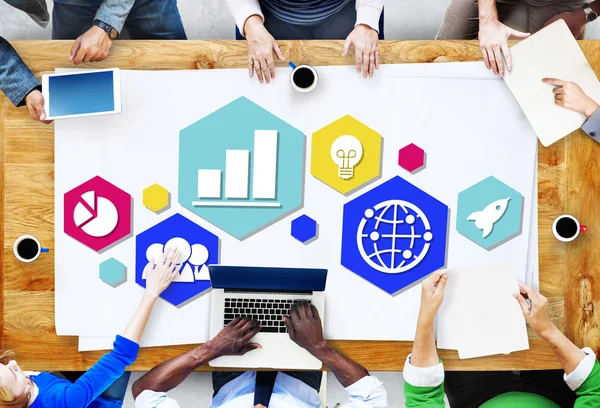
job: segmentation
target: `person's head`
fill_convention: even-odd
[[[32,380],[23,372],[14,359],[14,353],[10,351],[5,351],[0,354],[0,408],[25,408],[29,406],[30,395],[33,385]]]

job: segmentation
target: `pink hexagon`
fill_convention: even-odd
[[[425,153],[423,149],[412,143],[399,150],[398,161],[398,165],[410,172],[412,172],[420,168],[424,165],[425,157]]]
[[[127,193],[100,177],[96,176],[68,192],[64,194],[64,232],[73,238],[96,251],[100,251],[131,233],[131,196]]]

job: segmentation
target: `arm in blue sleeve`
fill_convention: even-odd
[[[109,353],[101,357],[99,361],[74,383],[68,387],[64,394],[64,406],[71,408],[86,407],[97,398],[124,373],[126,367],[133,363],[137,357],[139,349],[139,344],[118,335],[115,341],[113,350]]]
[[[582,126],[581,129],[590,136],[593,137],[597,136],[600,131],[600,109],[597,109],[586,121]]]
[[[0,89],[11,101],[16,106],[22,106],[25,102],[25,98],[29,93],[33,89],[42,85],[40,83],[25,64],[11,45],[4,38],[0,37]]]
[[[113,27],[120,33],[121,33],[126,19],[135,1],[136,0],[104,0],[97,12],[95,18]]]

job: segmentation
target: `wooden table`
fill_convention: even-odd
[[[94,364],[104,352],[77,352],[77,337],[56,337],[54,325],[54,260],[53,253],[54,231],[54,128],[30,120],[27,108],[14,108],[5,96],[0,96],[0,192],[4,198],[0,212],[3,246],[0,261],[2,268],[3,302],[1,347],[15,349],[22,368],[26,370],[83,370]],[[550,313],[557,326],[579,346],[590,346],[598,353],[600,347],[600,239],[600,146],[580,130],[548,148],[539,145],[539,250],[541,291],[550,301]],[[245,68],[247,63],[246,42],[229,41],[116,41],[107,60],[82,66],[97,68],[119,67],[123,69],[158,70],[232,68]],[[380,46],[381,63],[416,63],[480,60],[481,56],[477,42],[412,41],[383,41]],[[459,361],[456,351],[442,351],[440,355],[448,369],[478,370],[547,369],[560,367],[551,350],[530,330],[530,350],[509,355]],[[411,342],[334,341],[336,348],[371,370],[400,370],[412,346]],[[74,67],[68,59],[71,41],[13,41],[14,47],[37,76],[60,67]],[[353,57],[341,58],[343,41],[283,41],[279,43],[286,58],[298,64],[327,65],[353,64]],[[552,220],[561,213],[573,214],[590,230],[573,243],[565,245],[554,239],[551,232]],[[31,264],[19,263],[11,252],[16,237],[27,233],[34,235],[52,250]],[[189,349],[191,345],[143,349],[131,370],[148,370],[163,361]],[[600,41],[581,41],[580,45],[598,75],[600,71]]]

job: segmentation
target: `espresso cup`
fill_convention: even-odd
[[[292,63],[289,63],[290,67],[292,68],[292,72],[290,77],[290,81],[292,86],[296,91],[304,93],[312,91],[317,85],[318,81],[318,75],[316,70],[312,67],[308,65],[302,65],[296,66]]]
[[[35,261],[39,256],[43,252],[49,252],[48,248],[43,248],[37,238],[31,235],[25,235],[18,237],[13,246],[13,251],[16,257],[19,261],[27,263]]]
[[[553,234],[559,241],[564,242],[570,242],[576,239],[581,232],[586,232],[588,227],[580,225],[579,221],[574,217],[570,215],[561,215],[555,219],[552,226],[552,230]]]

